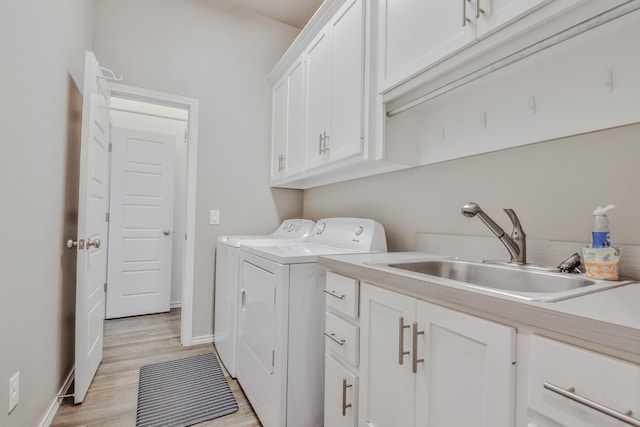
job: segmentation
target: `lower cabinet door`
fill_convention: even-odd
[[[329,354],[327,353],[325,365],[325,395],[324,420],[325,426],[332,427],[354,427],[357,425],[358,401],[358,378]]]
[[[412,330],[412,336],[416,343],[416,352],[412,359],[416,373],[416,426],[441,427],[467,426],[482,427],[513,427],[515,422],[515,329],[510,327],[424,302],[418,301],[416,330]]]

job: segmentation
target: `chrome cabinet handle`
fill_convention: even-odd
[[[339,339],[335,337],[335,333],[331,333],[331,334],[326,331],[324,331],[323,334],[330,339],[338,344],[338,345],[343,346],[346,341],[345,339]]]
[[[246,309],[246,293],[244,289],[242,289],[241,292],[241,308],[244,312]]]
[[[331,139],[330,138],[326,133],[327,132],[323,132],[323,153],[327,152],[330,150],[327,145],[327,140]]]
[[[466,24],[471,22],[471,21],[466,15],[466,3],[471,1],[469,0],[462,0],[463,4],[462,17],[462,25],[463,27],[467,25]]]
[[[412,358],[412,372],[417,374],[417,363],[424,362],[424,358],[417,359],[417,339],[418,335],[424,335],[424,331],[418,331],[418,327],[417,322],[413,322],[412,328],[413,332],[412,337],[412,349],[413,353]]]
[[[327,289],[323,289],[323,291],[327,294],[332,296],[338,299],[342,300],[346,297],[345,296],[344,294],[340,295],[333,291]]]
[[[318,155],[322,155],[324,151],[323,150],[323,137],[322,133],[319,133],[319,142],[318,147],[319,147],[318,151]]]
[[[346,409],[352,407],[351,403],[347,404],[346,400],[346,396],[347,388],[353,387],[352,386],[352,384],[347,384],[347,379],[343,377],[342,386],[342,416],[346,416]]]
[[[614,418],[625,423],[636,427],[640,427],[640,420],[636,418],[631,417],[633,411],[629,410],[624,413],[620,412],[581,396],[575,393],[575,388],[571,387],[567,390],[547,382],[543,383],[544,388],[583,405]]]
[[[478,18],[480,17],[480,15],[485,13],[485,11],[481,8],[480,3],[481,0],[476,0],[476,12],[475,17]]]
[[[87,249],[93,246],[97,249],[98,247],[99,249],[101,245],[101,241],[99,239],[91,240],[89,237],[86,242],[86,245]]]
[[[398,356],[398,361],[399,365],[403,365],[404,356],[409,354],[409,351],[404,351],[404,329],[409,328],[411,325],[404,325],[404,317],[399,317],[399,326],[398,331],[399,335]]]

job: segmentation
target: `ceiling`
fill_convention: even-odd
[[[225,3],[275,20],[300,29],[305,25],[320,6],[324,0],[216,0],[221,3]]]

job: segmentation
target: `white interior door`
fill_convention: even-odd
[[[78,233],[74,244],[78,254],[77,263],[75,354],[75,383],[74,400],[76,404],[83,401],[89,387],[102,358],[103,344],[103,327],[105,303],[104,286],[106,282],[107,252],[106,246],[107,228],[106,216],[109,192],[108,161],[109,121],[108,117],[109,93],[105,81],[97,78],[99,71],[99,64],[93,53],[87,52],[85,61],[79,190]]]
[[[174,179],[175,169],[175,136],[114,127],[112,133],[111,202],[109,236],[109,257],[106,318],[112,318],[170,311]]]

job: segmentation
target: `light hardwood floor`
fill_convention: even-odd
[[[71,399],[65,399],[53,420],[52,427],[75,426],[131,427],[135,425],[139,368],[145,365],[187,357],[216,351],[211,343],[187,347],[181,346],[179,341],[180,327],[180,309],[174,309],[168,313],[109,320],[105,322],[104,355],[93,382],[83,403],[75,406]],[[259,422],[236,380],[231,379],[224,371],[239,407],[236,413],[199,424],[198,427],[261,427]]]

